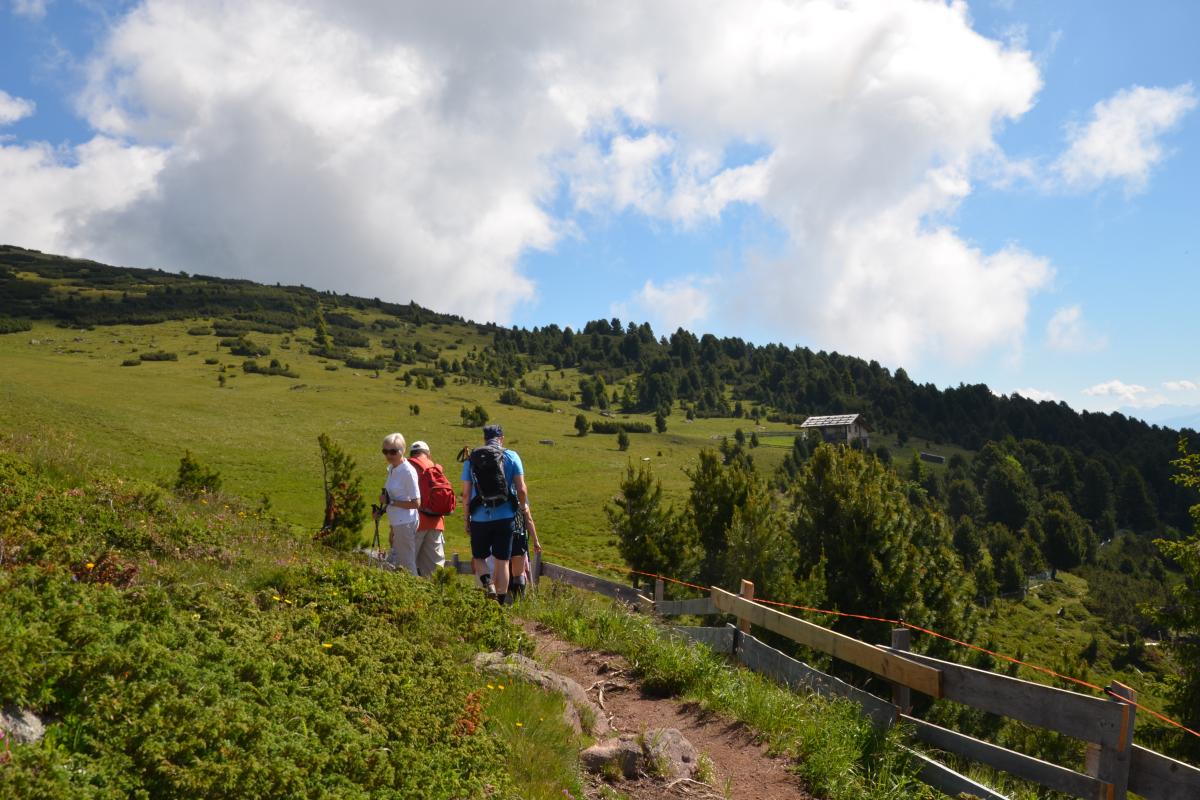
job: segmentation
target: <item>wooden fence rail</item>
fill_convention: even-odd
[[[1082,800],[1124,800],[1131,791],[1149,800],[1198,800],[1200,796],[1200,769],[1131,743],[1136,709],[1130,702],[1088,696],[933,658],[907,651],[907,629],[893,639],[894,646],[872,645],[752,601],[754,585],[743,582],[741,596],[713,587],[707,597],[685,600],[664,600],[662,580],[657,580],[651,599],[636,588],[540,560],[540,553],[532,562],[534,582],[543,576],[666,616],[730,614],[738,623],[721,627],[674,627],[672,631],[737,659],[741,663],[784,684],[831,697],[844,697],[858,704],[867,717],[882,727],[900,723],[911,731],[913,738],[938,751],[952,753]],[[910,716],[905,688],[1055,731],[1089,743],[1086,774],[971,737]],[[893,685],[893,703],[820,671],[758,640],[749,631],[754,625],[881,676]],[[924,754],[913,751],[923,781],[953,796],[965,791],[987,800],[1006,800],[1002,795],[969,779]],[[1137,698],[1129,688],[1116,683],[1109,690],[1130,701]],[[451,564],[458,572],[471,572],[470,561],[460,562],[456,553]]]

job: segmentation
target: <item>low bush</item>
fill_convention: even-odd
[[[0,454],[0,675],[0,706],[27,709],[47,721],[47,737],[38,745],[12,744],[0,769],[0,796],[45,798],[108,797],[517,797],[518,790],[502,766],[511,760],[506,726],[478,708],[487,683],[468,666],[473,653],[483,650],[528,651],[528,643],[497,606],[446,573],[424,581],[371,569],[294,538],[281,524],[238,502],[180,501],[151,486],[90,473],[85,484],[61,483],[10,452]]]
[[[593,433],[608,434],[618,434],[622,432],[629,433],[649,433],[653,430],[650,424],[637,422],[601,420],[590,422],[590,428]]]
[[[276,359],[272,359],[269,365],[265,366],[261,365],[255,360],[248,360],[242,363],[242,368],[243,372],[252,374],[271,375],[292,378],[300,378],[299,374],[291,370],[289,365],[282,364]]]
[[[0,317],[0,334],[22,332],[31,330],[32,326],[30,321],[8,317]]]
[[[178,361],[177,354],[173,352],[159,351],[147,352],[139,354],[140,361]]]

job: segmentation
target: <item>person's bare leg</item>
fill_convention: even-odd
[[[503,596],[507,594],[509,582],[509,561],[505,560],[495,559],[494,564],[493,583],[500,599],[503,600]]]

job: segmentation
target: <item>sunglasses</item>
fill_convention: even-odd
[[[394,448],[383,448],[381,452],[385,455],[394,455],[401,454],[402,450]]]

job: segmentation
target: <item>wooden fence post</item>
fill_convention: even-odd
[[[653,598],[656,603],[661,603],[664,599],[664,581],[660,578],[656,578],[655,581]]]
[[[1104,746],[1093,743],[1088,744],[1086,754],[1086,774],[1112,785],[1104,800],[1126,800],[1128,787],[1133,745],[1132,740],[1136,707],[1129,703],[1123,703],[1123,713],[1118,741],[1115,746]],[[1121,702],[1118,698],[1136,702],[1137,694],[1135,690],[1115,681],[1107,689],[1113,702]]]
[[[531,572],[532,582],[535,590],[538,585],[540,576],[542,572],[542,552],[536,549],[533,553],[531,568]]]
[[[754,586],[753,582],[743,579],[741,582],[739,596],[747,600],[753,600],[754,596]],[[741,632],[747,634],[751,632],[751,624],[748,620],[738,617],[738,627]]]
[[[911,690],[907,687],[894,682],[892,689],[892,701],[894,705],[898,706],[901,714],[907,714],[911,712]],[[907,652],[911,649],[911,631],[905,628],[891,630],[891,648]]]
[[[456,574],[459,574],[460,558],[459,554],[457,551],[452,554],[452,566]]]

